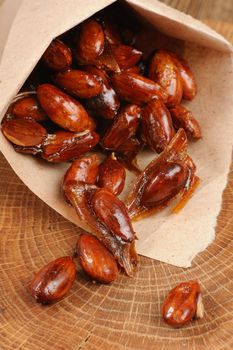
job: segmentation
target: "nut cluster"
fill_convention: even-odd
[[[131,221],[148,215],[168,205],[170,201],[179,196],[179,200],[173,211],[178,212],[190,197],[198,184],[199,180],[195,173],[196,166],[187,152],[187,138],[196,139],[201,138],[201,128],[191,111],[181,104],[182,99],[191,100],[195,97],[197,90],[194,76],[186,61],[175,53],[165,49],[160,49],[150,52],[150,59],[146,59],[133,28],[121,27],[104,11],[97,16],[90,18],[62,36],[52,41],[26,84],[34,88],[18,94],[11,104],[2,122],[2,131],[17,152],[34,155],[52,163],[73,161],[63,178],[62,189],[65,198],[75,209],[79,218],[87,224],[88,229],[94,236],[85,233],[80,236],[76,249],[80,265],[91,279],[103,283],[109,283],[115,280],[118,274],[118,266],[122,267],[127,275],[132,276],[138,261],[135,245],[136,236]],[[48,264],[35,275],[30,287],[30,292],[39,302],[48,303],[61,299],[71,287],[75,279],[76,271],[74,260],[69,257],[62,257]],[[193,305],[179,313],[180,302],[175,301],[180,288],[174,290],[164,305],[163,312],[166,322],[176,326],[182,325],[195,316],[197,296],[201,293],[194,283],[189,285],[190,293],[184,295]],[[159,154],[143,171],[138,168],[136,157],[144,146]],[[124,189],[126,173],[125,167],[137,173],[136,180],[125,203],[117,197]],[[93,150],[100,151],[107,155],[102,163],[97,153],[88,153]],[[172,314],[170,304],[174,305]],[[183,319],[182,312],[188,317]]]

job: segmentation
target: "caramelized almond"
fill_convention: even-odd
[[[56,84],[57,84],[66,91],[76,97],[83,98],[88,98],[96,96],[101,93],[102,89],[102,85],[94,75],[80,70],[67,70],[69,71],[59,73],[55,76],[54,80]]]
[[[49,263],[36,273],[30,285],[29,289],[30,293],[36,301],[43,304],[47,304],[55,302],[63,298],[68,292],[72,286],[75,280],[76,276],[76,267],[71,257],[67,256],[65,257],[59,258]]]
[[[167,103],[168,106],[171,107],[175,105],[180,104],[182,98],[183,90],[182,83],[179,71],[173,59],[169,53],[165,50],[158,50],[154,55],[151,61],[149,69],[149,78],[158,83],[164,89],[168,96]]]
[[[106,72],[105,71],[98,68],[92,65],[87,65],[83,67],[83,71],[84,70],[94,75],[101,83],[108,84],[109,82],[109,78]]]
[[[46,65],[49,68],[55,71],[63,71],[67,69],[71,66],[72,62],[72,54],[70,48],[61,41],[55,38],[46,50],[43,56],[42,55],[42,60]]]
[[[101,117],[105,119],[113,119],[116,115],[119,108],[120,104],[115,91],[114,90],[109,84],[105,84],[104,83],[102,93],[97,96],[87,100],[86,103],[87,108],[93,112],[95,116]]]
[[[117,150],[124,142],[135,134],[138,127],[141,114],[141,108],[136,105],[128,105],[123,108],[114,121],[112,125],[103,138],[101,142],[102,147],[109,150]]]
[[[176,129],[183,128],[186,132],[188,136],[192,138],[197,139],[202,137],[201,133],[201,129],[199,124],[197,120],[193,116],[192,112],[185,107],[180,105],[178,105],[173,107],[170,111],[172,117],[173,123]]]
[[[16,145],[26,147],[34,146],[38,146],[42,144],[47,135],[47,132],[45,128],[32,119],[16,118],[14,119],[10,119],[5,121],[2,126],[2,131],[5,137],[10,141]]]
[[[118,237],[125,242],[132,242],[135,238],[135,233],[132,226],[127,210],[123,202],[106,189],[99,189],[95,191],[95,192],[92,198],[92,206],[95,213],[97,217],[102,223],[106,228],[110,230],[112,234]]]
[[[118,274],[118,269],[117,264],[113,256],[107,249],[96,237],[86,234],[82,234],[79,239],[77,243],[76,249],[80,264],[83,269],[90,278],[96,281],[103,283],[111,283],[117,278]]]
[[[81,132],[85,130],[93,130],[95,126],[94,122],[80,103],[54,86],[50,84],[43,84],[38,86],[37,93],[38,99],[42,107],[52,121],[61,127],[67,130],[77,132]]]
[[[106,41],[111,45],[120,45],[121,43],[121,39],[116,27],[110,20],[106,19],[102,22],[102,23],[105,36]]]
[[[159,100],[154,99],[147,104],[143,109],[142,114],[142,133],[141,131],[142,138],[151,149],[159,153],[162,152],[169,143],[174,135],[174,130],[173,128],[171,116],[169,111],[163,103]]]
[[[183,98],[187,100],[192,100],[195,96],[197,92],[197,87],[194,75],[188,65],[187,61],[182,58],[174,53],[173,52],[169,52],[177,67],[180,74],[181,79],[183,88]]]
[[[88,184],[95,184],[95,183],[97,179],[99,167],[98,162],[99,164],[99,159],[96,154],[91,155],[87,156],[81,158],[74,161],[68,169],[64,177],[63,184],[63,188],[71,184],[76,184],[80,182]]]
[[[99,140],[99,135],[92,131],[87,131],[80,133],[76,133],[64,131],[58,131],[53,134],[49,135],[43,144],[42,149],[43,149],[42,158],[50,162],[55,162],[55,163],[59,162],[68,161],[76,158],[84,154],[89,151],[95,147]]]
[[[141,70],[140,67],[135,65],[136,66],[129,67],[131,68],[126,69],[127,72],[132,73],[139,75],[141,74]]]
[[[124,187],[126,175],[126,172],[124,167],[117,159],[113,153],[102,162],[99,168],[99,171],[98,186],[106,189],[113,193],[113,194],[117,196],[118,195],[122,192]]]
[[[200,287],[199,283],[195,281],[185,282],[181,283],[171,290],[168,295],[163,304],[162,309],[162,315],[165,322],[170,325],[177,328],[185,325],[191,321],[191,320],[197,316],[198,302],[199,299],[199,310],[200,308],[200,298],[201,294]],[[203,311],[201,315],[203,317]]]
[[[117,93],[120,98],[124,101],[141,105],[145,104],[154,98],[158,98],[164,101],[168,100],[167,99],[167,95],[163,88],[157,83],[149,79],[137,74],[125,71],[118,74],[112,75],[112,82],[113,86]]]
[[[141,201],[144,205],[148,207],[152,206],[156,206],[176,196],[185,185],[189,174],[188,168],[181,164],[173,162],[168,162],[163,164],[147,177],[147,184],[141,199]]]
[[[113,56],[114,56],[118,64],[121,69],[125,70],[137,64],[139,60],[140,60],[142,56],[142,52],[138,50],[131,46],[125,45],[121,45],[117,46],[113,46],[112,49]]]
[[[96,60],[98,56],[100,56],[104,49],[105,40],[103,31],[101,26],[95,19],[90,19],[82,23],[81,28],[77,42],[76,48],[77,50],[77,58],[79,63],[86,64],[90,63]]]
[[[12,113],[15,117],[22,118],[31,118],[38,122],[46,121],[47,117],[45,113],[41,108],[36,98],[36,97],[29,96],[18,100],[13,104],[12,109]]]

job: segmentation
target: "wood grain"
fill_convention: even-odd
[[[170,350],[181,349],[212,349],[216,350],[233,348],[233,258],[233,164],[230,171],[228,184],[224,193],[222,209],[218,219],[217,236],[213,244],[196,258],[192,268],[187,270],[170,266],[147,258],[141,258],[141,269],[133,279],[122,276],[111,286],[98,285],[90,283],[80,274],[70,294],[62,301],[50,307],[43,307],[35,303],[30,297],[27,291],[27,286],[34,272],[49,261],[57,257],[71,253],[76,242],[78,230],[75,226],[57,214],[28,190],[16,176],[2,155],[0,161],[0,289],[1,293],[0,304],[0,350],[28,350],[96,350],[102,349],[106,350],[139,349],[153,350],[160,349]],[[161,303],[169,289],[181,280],[200,279],[203,290],[204,303],[206,310],[204,319],[194,322],[185,328],[177,330],[171,329],[162,322],[160,314]],[[165,0],[164,2],[201,20],[208,24],[233,42],[233,0]]]

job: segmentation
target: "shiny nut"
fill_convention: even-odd
[[[85,130],[93,130],[95,126],[94,122],[80,103],[69,96],[54,86],[50,84],[43,84],[38,87],[37,92],[37,96],[40,103],[43,109],[47,114],[52,121],[61,127],[67,130],[77,132],[81,132]]]
[[[87,275],[93,280],[103,283],[111,283],[117,278],[118,274],[118,269],[116,261],[111,253],[107,249],[96,237],[86,234],[82,234],[79,239],[77,243],[76,250],[79,260],[81,266]]]
[[[201,132],[201,128],[198,122],[194,117],[191,111],[189,110],[185,107],[181,105],[177,105],[170,109],[171,116],[173,121],[173,123],[176,129],[183,128],[189,137],[196,139],[201,138],[202,136]]]
[[[101,141],[102,147],[109,150],[115,150],[117,149],[131,137],[135,134],[138,127],[141,115],[141,109],[139,106],[131,104],[133,105],[128,105],[123,108],[118,115],[114,121],[111,127],[109,128]]]
[[[187,63],[184,59],[177,55],[172,52],[169,52],[177,67],[180,74],[181,79],[183,88],[183,98],[187,100],[192,100],[195,96],[197,92],[197,87],[194,75]]]
[[[58,131],[53,134],[48,135],[47,139],[45,141],[42,146],[42,158],[50,162],[54,162],[54,163],[72,160],[82,155],[91,150],[95,147],[99,140],[99,135],[92,131],[86,131],[81,133],[77,133],[65,131]]]
[[[90,73],[84,71],[71,69],[67,71],[58,73],[54,79],[55,83],[72,95],[76,97],[83,98],[88,98],[96,96],[101,93],[102,89],[102,85],[94,75]]]
[[[130,103],[140,104],[139,105],[145,104],[154,98],[158,98],[165,102],[167,99],[167,95],[163,88],[157,83],[149,79],[137,74],[125,71],[119,73],[112,76],[112,84],[118,95],[122,100]]]
[[[77,184],[80,182],[88,184],[95,184],[95,183],[97,179],[99,167],[99,160],[98,155],[95,154],[91,155],[85,156],[74,161],[68,169],[64,177],[63,184],[64,191],[66,186],[68,186],[72,184]]]
[[[113,153],[102,162],[99,168],[99,171],[98,186],[106,189],[113,193],[113,194],[117,196],[118,195],[122,192],[124,187],[126,175],[126,172],[124,167],[117,159]]]
[[[11,111],[14,116],[14,117],[23,118],[31,118],[38,122],[40,122],[44,121],[48,119],[45,113],[41,108],[36,98],[37,97],[29,96],[20,99],[15,102],[12,107],[12,111]]]
[[[183,88],[181,78],[178,69],[171,56],[167,51],[163,50],[158,50],[154,55],[150,63],[149,72],[149,78],[158,83],[164,89],[168,96],[167,102],[166,102],[169,107],[171,107],[175,105],[180,104],[182,98],[183,92]]]
[[[161,164],[159,168],[155,169],[153,173],[151,172],[147,179],[147,184],[143,193],[141,201],[144,205],[148,207],[152,206],[156,206],[176,196],[185,185],[188,177],[188,171],[187,167],[177,163],[173,162],[166,162],[168,163]]]
[[[99,56],[100,56],[104,49],[105,40],[104,33],[100,24],[94,19],[90,19],[82,23],[76,46],[77,53],[77,59],[79,63],[86,64],[93,62]]]
[[[143,109],[142,114],[142,122],[141,135],[144,142],[154,151],[158,152],[158,153],[162,152],[171,140],[175,133],[173,128],[171,116],[169,111],[161,100],[154,99],[147,104]]]
[[[42,60],[47,67],[55,71],[63,71],[67,69],[71,66],[72,62],[72,54],[70,48],[61,41],[57,39],[54,39],[47,49],[42,57]]]
[[[47,136],[47,132],[44,127],[32,119],[16,118],[14,119],[10,119],[5,121],[2,126],[2,131],[5,137],[14,144],[20,146],[26,147],[37,146],[41,145]]]
[[[29,288],[30,293],[36,301],[43,304],[47,304],[55,302],[61,299],[65,296],[72,286],[75,280],[76,276],[76,267],[71,257],[67,256],[65,257],[59,258],[49,263],[37,272],[32,281]]]
[[[105,189],[99,189],[95,191],[95,192],[92,198],[92,206],[95,213],[98,218],[106,228],[108,228],[112,234],[118,237],[125,242],[132,242],[135,238],[135,234],[126,208],[124,203],[110,192]]]
[[[201,298],[200,286],[198,282],[192,281],[181,283],[171,290],[168,295],[163,304],[162,309],[162,315],[165,322],[170,325],[174,327],[181,327],[185,325],[195,318],[199,318],[203,317],[204,309]]]
[[[125,45],[117,45],[119,46],[114,46],[112,47],[112,51],[113,55],[117,62],[119,66],[122,70],[125,70],[137,64],[141,58],[142,56],[142,52],[138,50],[131,46]]]
[[[96,116],[101,117],[105,119],[112,119],[115,117],[120,106],[120,103],[118,99],[117,95],[115,91],[110,85],[109,83],[103,83],[102,88],[102,92],[97,96],[86,100],[86,107],[93,112]]]

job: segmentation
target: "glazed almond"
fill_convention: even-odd
[[[157,212],[165,207],[175,198],[179,195],[179,200],[172,212],[176,213],[182,209],[197,187],[199,183],[199,178],[195,175],[196,168],[191,158],[187,153],[187,137],[185,132],[183,129],[179,129],[169,144],[164,150],[159,157],[152,160],[142,172],[138,176],[127,198],[127,208],[131,219],[139,219]]]
[[[70,48],[61,41],[55,38],[46,50],[42,57],[42,60],[47,67],[55,71],[64,71],[68,69],[71,66],[72,62],[72,54]]]
[[[154,151],[158,152],[158,153],[162,152],[171,140],[175,133],[173,128],[171,116],[169,111],[163,103],[162,101],[155,99],[151,101],[143,108],[142,113],[141,136],[145,143]]]
[[[95,147],[99,140],[99,135],[92,131],[87,131],[80,133],[76,133],[65,131],[58,131],[53,134],[48,135],[47,139],[45,141],[42,146],[42,158],[50,162],[54,162],[54,163],[72,160],[82,155],[91,150]]]
[[[160,165],[157,170],[147,176],[147,184],[143,193],[141,200],[142,204],[148,207],[153,206],[151,207],[157,206],[167,201],[177,195],[184,187],[187,181],[189,174],[188,168],[184,165],[178,163],[172,162],[168,162]]]
[[[109,83],[107,74],[103,70],[99,69],[94,66],[86,66],[84,69],[93,74],[99,81],[102,85],[102,92],[97,96],[86,100],[86,107],[90,110],[97,116],[102,117],[105,119],[113,119],[117,113],[120,106],[120,102],[119,101],[116,93]]]
[[[59,258],[49,263],[36,273],[30,285],[29,289],[30,293],[36,301],[43,304],[47,304],[55,302],[63,298],[68,292],[71,288],[75,280],[76,276],[76,267],[71,257],[67,256],[65,257]]]
[[[133,105],[128,105],[123,108],[118,115],[114,121],[112,125],[108,130],[104,136],[101,142],[102,147],[109,150],[117,150],[124,142],[135,134],[138,127],[141,114],[141,109],[139,106],[131,104]]]
[[[38,86],[37,92],[37,96],[41,106],[48,116],[54,123],[67,130],[75,132],[81,132],[85,130],[94,130],[95,124],[93,120],[88,114],[82,105],[77,101],[66,94],[56,87],[50,84],[43,84]]]
[[[112,84],[118,95],[122,100],[130,103],[134,103],[140,105],[145,104],[154,98],[158,98],[165,102],[167,99],[167,95],[163,88],[157,83],[149,79],[137,74],[125,71],[121,72],[112,76]]]
[[[80,182],[88,184],[95,184],[95,183],[97,179],[99,167],[99,160],[98,155],[95,154],[86,156],[83,157],[75,160],[68,169],[64,177],[63,184],[63,188],[72,184],[77,184]]]
[[[47,136],[47,132],[45,128],[32,119],[16,118],[14,119],[10,119],[5,121],[2,126],[2,131],[5,137],[14,144],[18,146],[29,147],[36,146],[40,146]]]
[[[195,96],[197,92],[197,87],[194,75],[191,70],[186,60],[172,52],[169,52],[177,67],[180,74],[181,79],[183,88],[183,98],[187,100],[192,100]]]
[[[170,107],[180,104],[182,98],[183,92],[183,88],[181,79],[179,71],[173,59],[169,53],[165,50],[158,50],[154,55],[150,63],[149,72],[149,78],[158,83],[164,89],[168,96],[166,104]]]
[[[109,78],[106,72],[105,71],[100,69],[93,65],[85,65],[87,66],[83,66],[83,70],[84,70],[94,75],[101,83],[108,84],[109,82]]]
[[[181,105],[177,105],[170,109],[170,112],[172,117],[173,123],[176,129],[183,128],[186,132],[189,137],[196,139],[198,139],[202,137],[201,130],[201,128],[198,122],[194,117],[191,111],[189,110],[185,107]]]
[[[126,175],[126,172],[124,167],[117,159],[114,154],[113,152],[111,155],[104,160],[101,164],[99,168],[99,172],[98,185],[100,187],[102,187],[108,190],[112,193],[117,196],[122,192],[124,187]]]
[[[104,20],[102,23],[103,28],[106,41],[111,45],[120,45],[121,43],[121,39],[116,27],[110,20],[106,19],[104,19]]]
[[[27,97],[21,98],[14,103],[12,107],[11,111],[14,116],[14,117],[23,118],[31,118],[38,122],[42,122],[48,119],[45,113],[41,108],[35,96],[29,96]]]
[[[102,89],[102,85],[95,76],[90,73],[85,72],[80,70],[74,70],[72,69],[67,71],[58,73],[54,79],[55,83],[72,95],[76,97],[83,98],[88,98],[96,96],[101,93]]]
[[[203,305],[201,301],[201,295],[200,286],[198,282],[194,281],[190,281],[181,283],[171,290],[168,295],[163,304],[162,309],[162,315],[165,322],[171,326],[177,328],[181,327],[185,325],[195,318],[199,318],[203,317]]]
[[[94,194],[92,198],[92,206],[95,213],[98,218],[105,227],[110,230],[111,233],[125,242],[132,242],[135,238],[135,233],[132,226],[127,210],[123,202],[106,189],[97,189]]]
[[[86,234],[82,234],[79,238],[77,243],[76,250],[79,260],[81,266],[87,275],[93,280],[103,283],[111,283],[117,278],[118,274],[118,269],[117,264],[113,256],[107,249],[96,237]]]
[[[98,56],[100,56],[104,49],[105,42],[104,33],[101,26],[97,21],[93,19],[89,19],[81,24],[81,29],[78,38],[76,46],[77,53],[77,59],[79,63],[86,64],[90,63],[96,60]]]
[[[142,56],[142,52],[138,50],[131,46],[125,45],[119,45],[117,46],[113,46],[112,49],[113,56],[114,56],[118,64],[121,69],[125,70],[137,64],[141,58]]]

